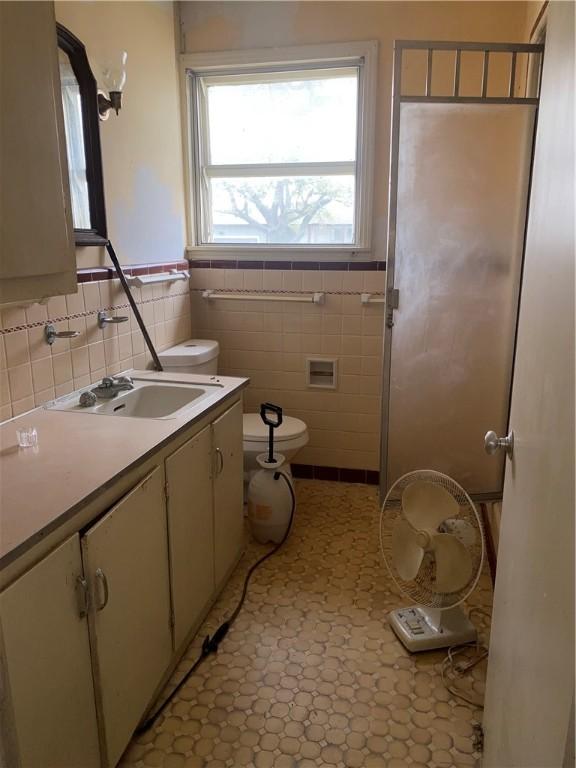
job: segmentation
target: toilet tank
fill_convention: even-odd
[[[219,349],[218,341],[199,339],[191,339],[158,353],[158,356],[163,367],[164,371],[197,374],[209,374],[213,375],[217,373]]]

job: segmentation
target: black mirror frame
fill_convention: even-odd
[[[84,145],[86,157],[86,169],[91,229],[74,229],[76,246],[101,246],[108,243],[99,124],[99,118],[97,96],[97,84],[89,64],[84,44],[62,25],[57,22],[57,33],[58,47],[68,55],[72,69],[79,85],[81,99]]]

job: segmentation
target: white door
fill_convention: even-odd
[[[549,7],[541,102],[538,125],[521,302],[510,424],[515,438],[513,461],[507,461],[484,719],[485,741],[484,768],[557,768],[568,763],[570,722],[574,688],[574,108],[574,3],[552,2]]]
[[[212,596],[215,587],[214,570],[214,535],[213,512],[211,431],[209,426],[182,446],[166,460],[166,469],[172,598],[174,617],[174,643],[177,650],[183,642]]]
[[[100,762],[87,619],[82,615],[82,567],[79,538],[75,534],[0,594],[0,606],[8,684],[10,689],[21,768],[98,768]]]
[[[168,562],[168,547],[163,472],[157,467],[83,536],[82,545],[85,572],[92,587],[92,602],[90,622],[97,699],[103,734],[104,765],[110,767],[116,765],[170,662],[172,651]]]
[[[214,542],[215,582],[218,587],[236,562],[242,550],[244,539],[243,504],[243,441],[242,404],[238,403],[233,406],[212,424],[212,442],[215,463],[214,476]]]

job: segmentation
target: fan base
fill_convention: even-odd
[[[389,622],[393,630],[406,649],[411,652],[417,652],[459,645],[477,641],[477,632],[474,626],[459,607],[442,610],[427,608],[419,605],[395,610],[389,613]]]

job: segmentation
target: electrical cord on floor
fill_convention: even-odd
[[[474,708],[483,709],[483,701],[473,698],[453,684],[454,679],[464,677],[467,673],[488,656],[488,648],[480,642],[480,637],[478,636],[475,642],[449,648],[441,667],[441,679],[446,689],[454,696]],[[489,624],[492,616],[488,610],[478,607],[472,607],[468,612],[469,618],[476,614],[482,617]],[[455,657],[464,654],[470,647],[477,650],[475,655],[459,662],[455,661]]]
[[[281,540],[269,551],[252,565],[245,576],[243,588],[239,602],[232,613],[211,636],[207,635],[203,642],[200,655],[191,668],[159,708],[151,715],[136,729],[135,733],[139,734],[148,730],[153,724],[166,707],[204,660],[209,654],[216,653],[220,644],[227,634],[240,612],[246,599],[249,582],[256,569],[277,552],[283,545],[289,536],[292,526],[295,512],[296,500],[290,479],[283,473],[278,471],[274,473],[275,481],[282,477],[289,490],[292,501],[289,522],[285,533]]]
[[[469,672],[478,664],[488,656],[488,649],[476,642],[458,646],[453,646],[449,648],[447,654],[442,663],[440,672],[443,685],[452,695],[469,705],[478,709],[483,709],[483,701],[471,697],[466,693],[455,686],[452,681],[455,678],[461,678]],[[457,662],[456,657],[462,655],[471,648],[476,648],[476,655],[470,658]]]

